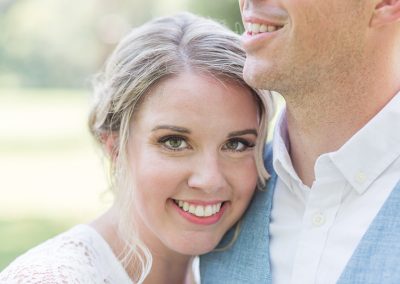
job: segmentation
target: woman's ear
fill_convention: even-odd
[[[400,22],[400,0],[380,0],[375,7],[375,10],[370,23],[371,27],[380,27],[398,22]]]
[[[101,136],[101,141],[103,145],[105,151],[112,161],[115,161],[118,155],[118,145],[119,141],[117,133],[113,132],[109,132],[107,133],[102,133]]]

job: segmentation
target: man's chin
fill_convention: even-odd
[[[252,64],[251,65],[246,63],[246,64],[243,71],[244,80],[247,81],[245,82],[254,88],[263,89],[269,89],[270,85],[268,83],[268,70],[264,70],[267,68],[261,68],[264,66],[259,66]]]
[[[278,64],[273,64],[269,61],[265,60],[256,60],[253,58],[248,59],[246,61],[243,72],[244,79],[251,87],[259,89],[280,92],[287,89],[287,88],[291,83],[292,80],[288,81],[291,76],[286,73],[281,73],[283,70]]]

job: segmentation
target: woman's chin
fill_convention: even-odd
[[[179,243],[181,244],[176,244],[176,246],[171,248],[177,252],[183,255],[200,255],[205,254],[212,251],[218,244],[219,242],[220,237],[218,240],[211,242],[210,243],[210,239],[206,240],[186,240]]]

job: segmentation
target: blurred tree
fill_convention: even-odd
[[[239,9],[238,0],[204,0],[200,1],[196,0],[190,0],[188,6],[189,10],[204,16],[210,17],[217,20],[222,21],[226,25],[239,34],[243,33],[243,28],[242,26],[240,13]]]
[[[240,17],[237,0],[141,0],[88,0],[82,1],[58,0],[0,0],[0,86],[45,87],[82,87],[88,84],[91,74],[95,73],[118,41],[131,28],[139,25],[153,17],[176,12],[182,10],[186,10],[219,20],[223,22],[235,31],[241,33]]]
[[[0,14],[4,13],[17,1],[15,0],[2,0],[2,2],[0,2]]]
[[[93,19],[94,1],[83,1],[79,3],[79,10],[67,0],[54,1],[50,0],[31,0],[29,1],[14,1],[14,3],[2,17],[3,30],[0,41],[2,52],[6,66],[1,68],[14,76],[18,77],[17,81],[23,86],[45,87],[49,86],[62,87],[83,86],[85,77],[96,58],[96,38],[90,23]],[[3,86],[8,84],[4,80],[3,73]]]

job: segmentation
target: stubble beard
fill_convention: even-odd
[[[274,91],[280,93],[288,103],[294,106],[304,108],[314,108],[320,105],[327,105],[329,101],[339,103],[345,103],[341,97],[343,95],[354,87],[359,79],[359,71],[363,65],[363,55],[359,46],[354,46],[353,40],[357,40],[352,36],[351,41],[336,43],[331,41],[328,51],[326,47],[322,47],[306,54],[306,56],[299,54],[290,58],[286,58],[272,62],[258,61],[254,58],[251,58],[250,62],[246,61],[244,72],[244,77],[247,83],[254,87]],[[337,101],[340,97],[341,101]]]
[[[246,82],[253,87],[266,90],[274,91],[279,93],[286,99],[296,98],[300,99],[308,94],[315,92],[318,85],[314,82],[320,82],[322,79],[320,75],[316,72],[310,72],[301,66],[301,64],[285,67],[286,63],[284,62],[279,62],[275,64],[267,66],[261,63],[255,64],[251,66],[246,64],[244,70],[244,77]]]

